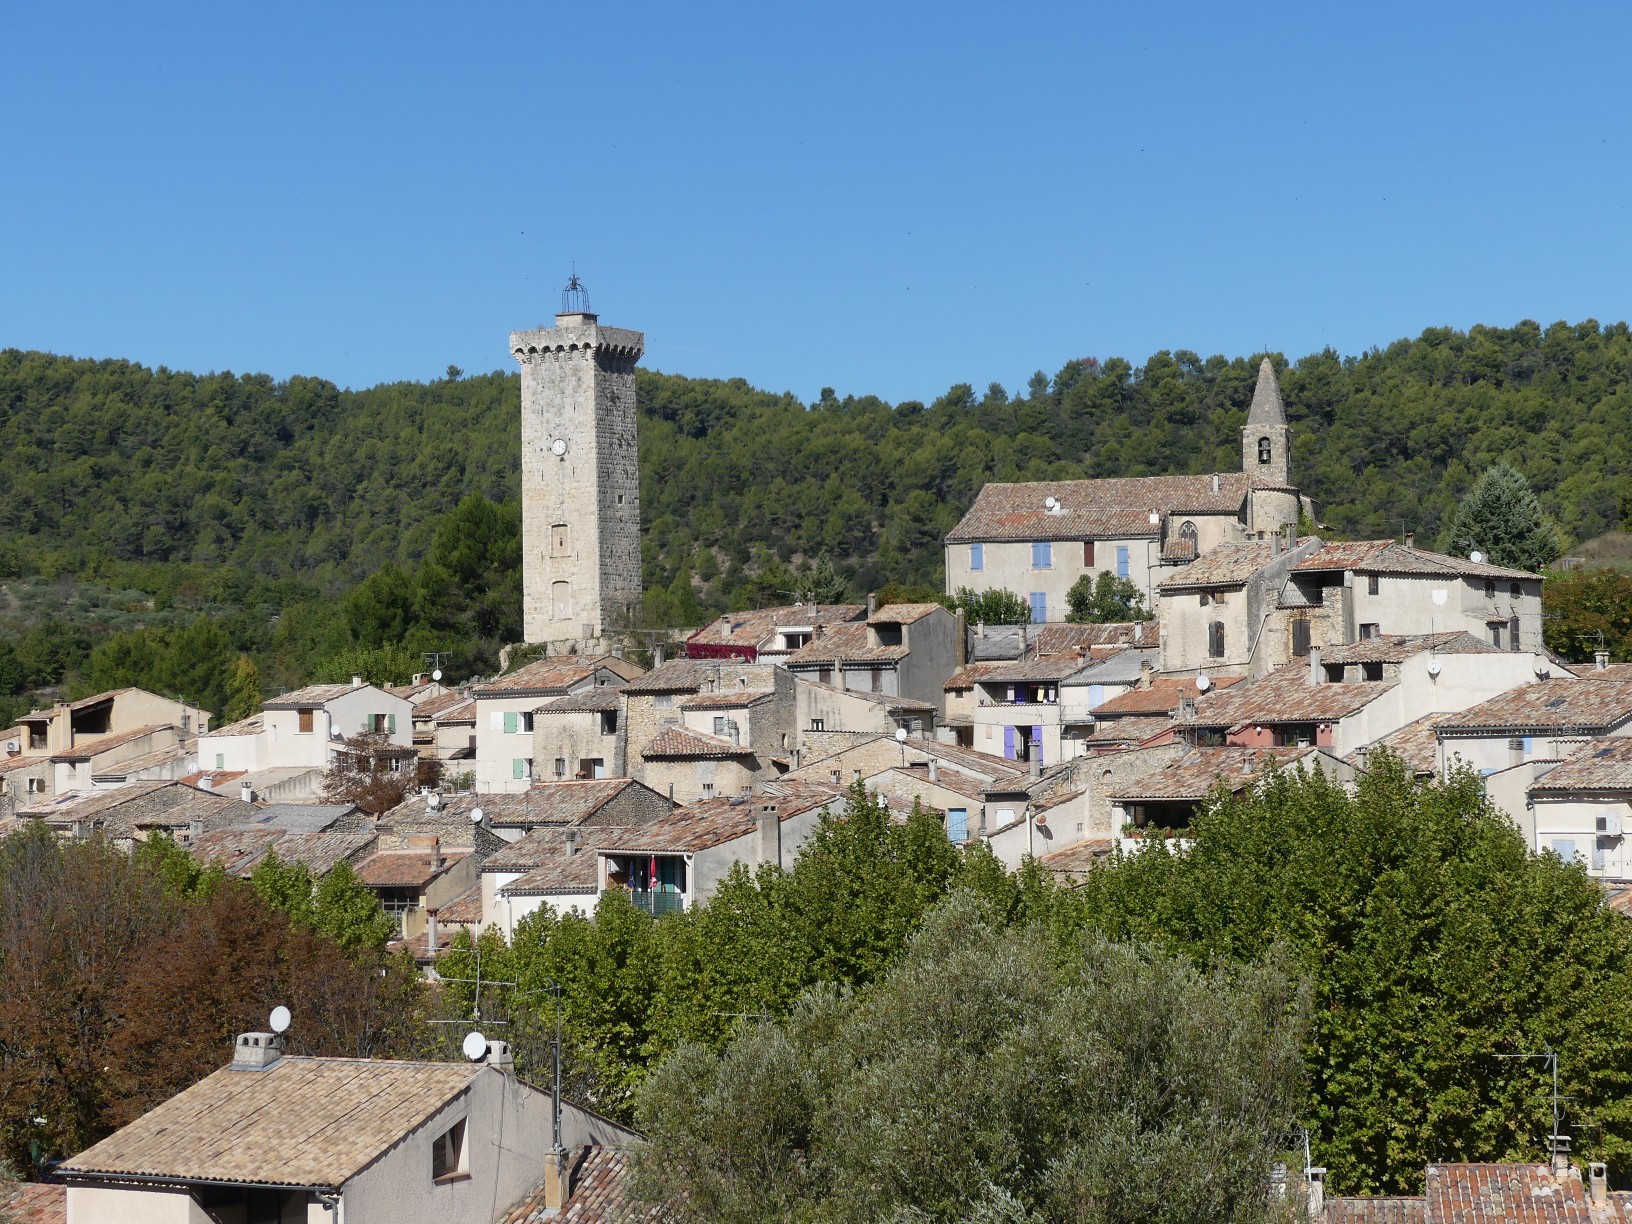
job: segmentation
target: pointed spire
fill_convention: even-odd
[[[1286,417],[1274,368],[1270,359],[1267,355],[1262,361],[1247,421],[1247,425],[1286,427]]]

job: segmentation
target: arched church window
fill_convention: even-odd
[[[1260,464],[1269,464],[1272,460],[1272,445],[1269,437],[1261,437],[1258,441],[1258,460]]]
[[[1196,527],[1192,521],[1185,521],[1180,528],[1178,537],[1181,544],[1187,545],[1191,553],[1196,552],[1198,541],[1198,533]]]

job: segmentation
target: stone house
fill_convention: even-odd
[[[482,927],[495,927],[508,941],[513,939],[517,922],[547,906],[562,914],[572,911],[592,915],[600,892],[600,867],[595,851],[602,846],[627,841],[636,826],[584,825],[540,828],[489,858],[482,866],[480,891]]]
[[[1541,766],[1526,792],[1529,839],[1537,853],[1551,850],[1567,863],[1579,859],[1592,877],[1622,882],[1632,879],[1632,847],[1627,842],[1632,833],[1632,736],[1617,735],[1590,739],[1581,745],[1573,756],[1559,764]]]
[[[475,704],[467,695],[455,690],[444,690],[433,694],[418,694],[412,708],[413,745],[420,759],[447,762],[474,759]]]
[[[1325,1198],[1323,1169],[1315,1169],[1307,1200],[1307,1218],[1314,1224],[1570,1224],[1621,1224],[1632,1219],[1632,1194],[1609,1190],[1607,1167],[1591,1161],[1586,1178],[1562,1156],[1547,1163],[1493,1164],[1436,1163],[1426,1167],[1424,1194],[1412,1196]]]
[[[338,742],[347,737],[373,733],[384,734],[393,746],[412,749],[412,704],[355,676],[350,684],[312,685],[263,703],[259,769],[298,768],[324,770],[330,768]],[[248,767],[229,763],[228,768]]]
[[[1324,750],[1312,747],[1278,748],[1210,747],[1203,748],[1177,746],[1145,751],[1165,753],[1159,768],[1128,772],[1101,788],[1109,805],[1112,831],[1125,850],[1134,850],[1144,837],[1183,832],[1208,798],[1220,788],[1235,793],[1255,784],[1269,768],[1318,769],[1328,777],[1344,783],[1353,779],[1355,768]],[[1119,754],[1131,758],[1138,753]]]
[[[187,703],[166,698],[138,688],[124,688],[101,693],[70,703],[59,702],[49,710],[33,711],[17,720],[22,732],[15,754],[9,741],[6,746],[7,755],[56,754],[75,749],[85,741],[123,734],[140,727],[174,726],[182,740],[190,740],[208,730],[211,713]]]
[[[181,781],[135,782],[121,788],[60,796],[26,809],[22,814],[41,819],[61,837],[81,839],[99,834],[128,851],[138,842],[156,835],[169,837],[185,846],[205,832],[254,821],[261,809],[234,796],[219,795]]]
[[[859,689],[892,697],[903,697],[940,706],[945,681],[963,659],[963,630],[958,620],[940,604],[897,604],[870,611],[865,622],[839,625],[824,631],[819,626],[810,641],[787,656],[786,665],[793,674],[841,689]]]
[[[566,1101],[560,1102],[560,1147],[553,1132],[553,1095],[516,1077],[507,1045],[494,1041],[474,1062],[446,1063],[285,1055],[283,1037],[270,1033],[244,1033],[237,1038],[230,1063],[64,1163],[56,1175],[67,1184],[67,1215],[76,1224],[187,1224],[202,1220],[391,1222],[395,1224],[491,1224],[496,1214],[536,1193],[543,1175],[550,1212],[565,1212],[573,1189],[561,1174],[586,1151],[637,1143],[635,1134]]]
[[[898,729],[917,737],[934,734],[938,708],[930,703],[863,690],[844,689],[796,675],[794,755],[789,762],[791,769],[824,757],[864,738],[880,735],[893,736]]]
[[[557,779],[595,779],[627,776],[628,771],[622,729],[623,698],[618,686],[608,684],[556,699],[538,708],[533,714],[533,756],[535,776]]]
[[[626,660],[609,655],[559,655],[543,658],[474,688],[476,754],[475,758],[476,790],[481,793],[524,791],[543,774],[534,755],[535,713],[545,704],[569,695],[579,695],[593,688],[619,685],[642,674],[642,670]]]
[[[1442,777],[1460,761],[1486,775],[1530,762],[1550,762],[1571,759],[1593,738],[1632,735],[1632,681],[1595,680],[1559,675],[1512,688],[1435,721],[1438,742],[1438,773]]]
[[[851,604],[801,604],[724,613],[691,634],[683,644],[684,658],[698,660],[785,663],[789,656],[813,640],[816,634],[829,628],[863,619],[867,611],[865,605]]]

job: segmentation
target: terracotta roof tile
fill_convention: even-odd
[[[268,710],[307,708],[325,705],[329,701],[353,691],[354,686],[347,684],[332,684],[307,686],[263,703],[263,709]]]
[[[1039,857],[1035,862],[1043,870],[1074,878],[1088,871],[1092,866],[1112,852],[1113,845],[1110,839],[1087,839]]]
[[[201,738],[226,737],[260,734],[264,727],[264,717],[260,713],[205,733]]]
[[[170,765],[178,765],[194,755],[177,746],[158,750],[121,760],[114,764],[105,765],[93,773],[93,781],[115,778],[122,779],[143,771]]]
[[[1037,655],[1042,656],[1090,650],[1095,647],[1117,646],[1152,647],[1158,644],[1159,630],[1157,621],[1144,621],[1089,624],[1048,624],[1035,627],[1031,637]]]
[[[1620,726],[1632,718],[1632,681],[1596,681],[1557,677],[1519,687],[1466,710],[1444,716],[1438,724],[1442,735],[1447,732],[1554,730],[1597,735]]]
[[[1510,1221],[1517,1224],[1589,1224],[1592,1215],[1579,1173],[1572,1171],[1557,1177],[1546,1164],[1440,1164],[1428,1166],[1425,1197],[1427,1221],[1433,1224],[1443,1221],[1459,1224],[1496,1224]]]
[[[1135,687],[1104,702],[1092,711],[1096,720],[1109,720],[1129,716],[1172,715],[1177,711],[1181,698],[1199,696],[1194,678],[1178,677],[1154,677],[1149,688]],[[1239,676],[1209,676],[1213,686],[1208,692],[1215,693],[1228,689],[1245,679]]]
[[[1273,764],[1284,768],[1317,754],[1317,749],[1213,747],[1191,749],[1162,768],[1143,776],[1112,784],[1106,796],[1114,801],[1171,800],[1201,800],[1220,784],[1231,790],[1239,790]]]
[[[449,725],[474,724],[477,712],[476,702],[472,699],[466,699],[430,716],[433,723],[438,726]]]
[[[282,829],[260,825],[230,827],[206,832],[193,842],[188,852],[204,863],[218,864],[232,875],[247,875],[266,853],[267,849],[286,835]]]
[[[831,628],[822,636],[814,639],[788,656],[787,662],[790,667],[811,666],[834,661],[887,662],[907,658],[910,649],[903,645],[880,646],[869,645],[867,626],[863,624],[841,624]]]
[[[1197,727],[1232,727],[1249,723],[1264,725],[1336,721],[1355,713],[1397,686],[1398,679],[1375,681],[1310,683],[1307,666],[1292,664],[1259,678],[1220,690],[1216,688],[1198,700],[1194,717],[1183,719],[1183,725]]]
[[[775,804],[781,821],[830,803],[841,809],[844,803],[843,791],[838,787],[816,783],[783,781],[764,785],[760,793],[750,796],[709,799],[678,809],[652,824],[615,833],[596,848],[601,851],[675,853],[690,852],[717,846],[754,832],[757,816],[765,804]]]
[[[943,605],[936,603],[896,603],[884,605],[866,620],[869,625],[890,624],[911,624],[930,616],[939,611],[945,611]]]
[[[538,708],[535,713],[544,714],[595,713],[620,710],[623,702],[622,686],[609,683],[556,699]]]
[[[647,674],[626,684],[621,691],[631,695],[642,695],[699,691],[709,679],[717,678],[719,671],[719,661],[676,658],[667,661]]]
[[[1322,664],[1372,662],[1401,662],[1431,649],[1442,654],[1505,653],[1464,630],[1437,634],[1383,635],[1351,644],[1324,648],[1322,655]]]
[[[458,851],[444,851],[440,853],[441,864],[437,866],[436,857],[428,851],[384,851],[373,854],[357,866],[357,875],[363,883],[372,887],[422,887],[441,875],[466,856]]]
[[[640,1208],[630,1205],[627,1189],[629,1171],[627,1150],[614,1148],[584,1148],[569,1154],[567,1194],[559,1213],[545,1208],[545,1187],[542,1181],[523,1199],[497,1218],[494,1224],[639,1224],[663,1219],[662,1208]]]
[[[849,604],[822,605],[800,604],[726,613],[703,626],[686,639],[687,651],[695,647],[730,647],[755,651],[782,626],[831,626],[861,619],[866,613],[865,605]]]
[[[436,912],[439,924],[474,926],[480,926],[483,919],[481,887],[479,883],[456,898],[440,906]]]
[[[1572,757],[1538,777],[1532,786],[1532,791],[1624,791],[1632,788],[1632,737],[1601,737],[1590,740]]]
[[[414,795],[385,815],[384,820],[390,824],[411,823],[433,817],[469,828],[469,813],[481,806],[486,824],[498,827],[579,824],[596,816],[607,804],[621,796],[631,787],[650,790],[629,777],[538,782],[523,792],[442,796],[440,808],[430,810],[423,795]]]
[[[1174,725],[1172,718],[1166,715],[1127,716],[1097,721],[1092,733],[1085,738],[1084,742],[1094,746],[1127,745],[1137,745],[1168,730]]]
[[[470,700],[464,693],[457,690],[448,690],[436,696],[429,698],[415,706],[412,714],[413,720],[431,719],[462,706]]]
[[[1280,552],[1274,544],[1266,542],[1222,543],[1208,550],[1192,563],[1162,579],[1157,588],[1163,591],[1242,586],[1255,574],[1279,556]]]
[[[285,1056],[261,1071],[220,1069],[61,1165],[61,1176],[100,1174],[338,1188],[465,1090],[477,1075],[501,1073],[480,1065]]]
[[[194,818],[204,821],[206,830],[251,822],[260,809],[237,798],[206,791],[181,782],[152,780],[79,796],[59,796],[49,802],[27,810],[26,814],[37,815],[59,828],[80,819],[98,821],[109,838],[132,837],[141,829],[160,827],[179,829],[188,827]]]
[[[1324,572],[1349,570],[1359,573],[1436,575],[1517,580],[1540,580],[1540,576],[1525,571],[1475,562],[1468,559],[1429,552],[1388,539],[1381,540],[1328,543],[1292,568],[1297,572]]]
[[[724,709],[743,708],[772,699],[776,695],[768,690],[734,690],[726,692],[702,693],[682,698],[678,705],[683,709]]]
[[[69,762],[90,761],[94,756],[112,750],[136,740],[170,728],[164,724],[151,724],[81,742],[73,747],[51,755],[52,762]]]
[[[305,864],[314,878],[322,878],[342,860],[354,862],[378,840],[374,832],[357,832],[351,833],[324,831],[320,832],[286,833],[274,846],[274,851],[281,860]]]
[[[600,670],[609,670],[616,674],[620,671],[617,663],[629,671],[630,667],[608,655],[581,656],[575,655],[558,655],[540,659],[476,687],[473,691],[474,698],[508,698],[528,696],[560,696],[577,686],[592,680]]]
[[[641,751],[643,759],[690,758],[726,758],[737,756],[752,755],[752,749],[747,745],[733,743],[727,739],[695,731],[685,727],[673,726],[660,731]]]
[[[0,1218],[18,1224],[66,1224],[66,1185],[44,1183],[20,1183],[7,1190],[0,1187]]]
[[[538,831],[511,848],[519,852],[509,856],[508,870],[515,870],[525,861],[524,873],[500,888],[501,894],[515,896],[578,893],[593,894],[598,891],[599,871],[596,850],[605,845],[627,842],[631,836],[638,836],[636,829],[613,826],[593,826],[578,830],[577,850],[569,855],[565,830]],[[491,859],[483,870],[493,870]]]
[[[1569,671],[1581,678],[1588,679],[1621,680],[1632,680],[1632,663],[1612,663],[1600,669],[1595,663],[1565,665]],[[7,738],[10,733],[0,733],[0,738]]]
[[[1374,743],[1352,753],[1345,758],[1348,763],[1364,769],[1377,748],[1385,749],[1397,756],[1418,776],[1434,775],[1438,768],[1438,747],[1437,724],[1445,715],[1436,713],[1422,717],[1382,737]]]
[[[1153,538],[1160,530],[1147,521],[1152,508],[1162,513],[1238,514],[1249,487],[1249,479],[1239,472],[1210,475],[1143,477],[985,485],[967,514],[946,537],[948,543],[984,540],[1070,540],[1116,538]],[[1045,507],[1045,498],[1055,497],[1063,513],[1050,513]]]

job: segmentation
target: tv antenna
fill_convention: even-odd
[[[482,987],[515,987],[517,983],[483,978],[481,970],[481,948],[478,943],[475,949],[475,974],[474,978],[452,977],[442,977],[441,981],[471,984],[475,986],[470,1022],[484,1023],[484,1018],[481,1011]],[[461,1024],[466,1023],[465,1019],[430,1020],[430,1024]],[[485,1023],[491,1024],[506,1025],[508,1021],[487,1018]]]
[[[1496,1054],[1498,1058],[1525,1060],[1538,1059],[1548,1062],[1551,1074],[1551,1100],[1552,1124],[1549,1139],[1551,1156],[1557,1156],[1561,1139],[1567,1144],[1568,1137],[1561,1133],[1562,1121],[1562,1111],[1561,1102],[1572,1098],[1559,1094],[1558,1054],[1550,1045],[1544,1045],[1542,1053]]]

